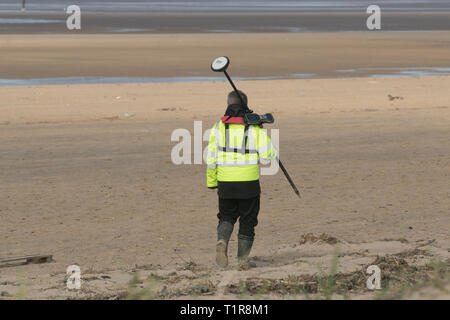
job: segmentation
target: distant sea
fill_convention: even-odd
[[[430,11],[441,11],[445,10],[450,11],[450,1],[446,0],[352,0],[333,1],[327,0],[268,1],[254,0],[232,1],[211,1],[205,0],[189,1],[167,0],[169,1],[139,0],[130,1],[116,0],[26,0],[26,9],[32,11],[59,11],[68,6],[73,4],[82,6],[87,11],[138,12],[146,11],[175,12],[222,12],[226,11],[231,12],[290,12],[295,11],[299,12],[312,11],[362,11],[370,5],[376,4],[388,11],[415,11],[419,12]],[[19,10],[22,4],[22,0],[1,0],[0,7],[1,11],[12,11]]]
[[[382,11],[382,31],[421,31],[450,30],[450,0],[376,0],[308,1],[303,0],[293,1],[258,1],[254,0],[234,1],[173,1],[136,0],[132,1],[104,0],[26,0],[26,11],[21,12],[22,0],[0,0],[0,33],[6,34],[29,33],[60,33],[67,32],[65,25],[66,14],[64,9],[71,5],[79,5],[82,12],[82,33],[171,33],[214,32],[219,33],[242,32],[303,32],[326,31],[359,31],[366,30],[367,6],[374,4],[379,5]]]

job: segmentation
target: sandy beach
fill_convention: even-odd
[[[0,87],[0,216],[0,256],[45,253],[53,254],[55,261],[49,264],[0,267],[1,298],[15,297],[56,299],[77,298],[125,298],[132,275],[140,274],[139,287],[144,287],[152,274],[159,276],[158,297],[168,299],[191,296],[210,298],[240,298],[240,284],[247,283],[251,295],[263,280],[275,283],[296,277],[302,279],[328,270],[337,245],[339,251],[338,272],[351,297],[373,297],[365,287],[365,276],[354,278],[369,264],[378,261],[391,272],[402,272],[418,282],[427,263],[434,260],[448,261],[450,255],[448,178],[450,173],[449,125],[450,115],[450,77],[413,77],[407,78],[378,78],[251,81],[240,81],[237,85],[249,95],[251,106],[258,112],[273,112],[277,121],[271,128],[280,128],[280,153],[285,164],[302,191],[302,199],[296,198],[282,174],[262,178],[262,206],[254,251],[258,268],[237,273],[234,255],[236,247],[235,234],[231,243],[231,265],[228,270],[217,270],[213,264],[217,203],[216,193],[205,188],[205,165],[173,165],[170,158],[172,130],[183,127],[193,132],[193,120],[201,120],[206,131],[223,112],[228,86],[225,82],[12,87]],[[80,265],[84,287],[80,292],[67,291],[64,281],[66,267],[73,264]],[[280,289],[266,291],[264,296],[279,298],[285,296]],[[430,289],[425,297],[449,297]]]
[[[27,1],[27,11],[20,12],[19,2],[10,0],[0,3],[0,299],[123,299],[127,298],[194,299],[323,299],[323,278],[337,266],[334,299],[415,299],[450,299],[450,143],[450,46],[449,3],[444,1],[389,1],[383,9],[382,32],[366,32],[365,1],[349,1],[344,11],[337,2],[284,1],[251,3],[201,2],[192,10],[193,2],[161,2],[83,1],[82,31],[68,31],[65,24],[66,15],[61,0]],[[221,75],[209,70],[212,59],[224,55],[231,57],[230,73],[239,88],[248,94],[250,107],[258,113],[272,112],[276,122],[267,128],[279,129],[280,157],[303,195],[298,200],[282,173],[261,178],[261,208],[252,257],[257,267],[246,271],[237,271],[236,231],[230,243],[230,267],[219,270],[215,264],[217,194],[206,188],[205,165],[173,165],[171,157],[173,130],[184,128],[193,134],[195,121],[202,121],[203,133],[223,115],[230,86]],[[54,261],[40,264],[3,263],[1,258],[31,254],[51,254]],[[366,288],[367,266],[380,266],[384,291],[373,292]],[[66,267],[77,264],[81,269],[82,287],[78,292],[66,288]],[[87,84],[93,77],[98,84]],[[101,9],[108,2],[108,10]]]

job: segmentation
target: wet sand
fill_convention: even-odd
[[[362,6],[357,10],[351,11],[327,9],[310,11],[295,10],[285,10],[278,12],[268,9],[259,12],[255,9],[241,11],[237,9],[233,11],[189,11],[185,12],[167,11],[139,11],[129,12],[124,10],[110,11],[85,11],[82,5],[82,31],[68,31],[65,22],[67,16],[64,10],[65,6],[61,5],[61,9],[56,12],[34,11],[24,12],[0,12],[0,34],[69,34],[73,33],[90,34],[121,33],[222,33],[233,32],[237,33],[286,32],[308,32],[367,31],[366,21],[369,16],[366,12],[367,6]],[[440,10],[431,11],[427,8],[407,12],[407,8],[393,11],[382,5],[382,31],[450,31],[450,9],[448,5]],[[13,19],[25,19],[22,23]],[[2,23],[2,19],[6,19],[7,23]]]
[[[370,33],[366,32],[346,32],[342,33],[282,33],[260,34],[187,34],[101,35],[0,35],[0,79],[23,79],[65,77],[167,77],[218,76],[210,70],[209,65],[213,58],[227,54],[231,59],[230,75],[237,77],[251,77],[280,76],[296,74],[312,74],[318,77],[350,77],[355,75],[337,71],[351,69],[372,68],[450,67],[450,32],[433,32],[429,33],[415,32]],[[363,70],[358,76],[371,75],[377,71]]]

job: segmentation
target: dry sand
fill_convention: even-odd
[[[384,281],[402,275],[408,283],[421,283],[434,275],[426,265],[434,260],[449,261],[450,236],[449,163],[450,77],[435,77],[246,81],[239,82],[238,86],[249,94],[251,107],[260,112],[273,112],[277,122],[271,127],[280,129],[281,158],[304,195],[298,200],[282,175],[262,177],[262,206],[254,251],[258,268],[236,272],[236,235],[231,242],[231,264],[229,270],[216,270],[214,260],[217,195],[205,188],[205,165],[173,165],[169,154],[175,143],[169,140],[174,129],[185,128],[193,132],[193,120],[202,120],[204,131],[224,112],[228,84],[224,82],[109,85],[77,85],[26,87],[0,87],[0,257],[38,253],[52,253],[56,262],[38,265],[0,265],[0,298],[122,298],[126,296],[129,280],[138,273],[138,287],[144,287],[150,274],[158,275],[151,297],[174,298],[199,295],[208,298],[235,298],[253,296],[304,298],[298,291],[298,284],[314,296],[318,289],[317,276],[329,270],[335,249],[339,250],[337,288],[353,298],[374,297],[365,289],[366,267],[371,264],[381,265]],[[314,73],[324,77],[335,76],[337,69],[405,67],[448,67],[450,63],[450,32],[416,33],[348,33],[280,34],[70,36],[66,35],[0,36],[0,78],[32,78],[90,76],[162,77],[179,76],[212,76],[207,61],[217,55],[227,54],[232,57],[232,76],[265,76],[298,73]],[[83,283],[81,292],[68,292],[64,283],[66,267],[73,264],[81,266]],[[439,284],[409,293],[407,297],[448,297],[449,284],[434,281]]]
[[[428,269],[422,266],[435,259],[448,260],[450,256],[449,213],[450,135],[450,77],[424,77],[420,78],[383,78],[251,81],[238,82],[238,86],[249,94],[251,107],[260,112],[273,112],[277,122],[271,127],[280,129],[281,158],[304,195],[298,200],[281,174],[262,177],[262,205],[253,254],[259,267],[248,271],[236,272],[236,234],[231,242],[231,264],[228,270],[215,270],[214,259],[217,195],[205,188],[205,165],[173,165],[170,158],[172,131],[177,128],[193,129],[193,120],[202,120],[204,129],[209,128],[224,111],[225,94],[230,90],[225,82],[203,83],[49,86],[41,87],[0,87],[0,256],[45,253],[53,254],[55,262],[37,265],[0,267],[0,289],[3,298],[124,298],[130,278],[138,272],[141,278],[157,273],[157,297],[170,298],[197,295],[213,298],[233,298],[261,292],[274,299],[296,291],[288,285],[298,278],[314,293],[317,286],[314,275],[329,269],[336,244],[340,251],[338,287],[345,289],[351,297],[373,297],[365,288],[365,266],[378,263],[387,274],[402,274],[419,283]],[[70,292],[64,287],[65,270],[71,263],[81,266],[83,286],[80,292]],[[448,293],[430,288],[425,297],[448,297]],[[316,236],[325,233],[338,239],[305,237],[308,232]],[[247,281],[245,291],[238,280]],[[272,281],[261,285],[262,278]]]

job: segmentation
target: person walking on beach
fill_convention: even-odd
[[[238,245],[237,255],[240,267],[245,270],[251,267],[248,257],[252,247],[255,236],[255,228],[258,222],[257,218],[260,208],[259,158],[275,159],[277,154],[265,130],[260,125],[247,125],[244,121],[244,115],[247,108],[247,97],[244,92],[238,91],[246,106],[241,105],[239,97],[235,91],[228,94],[228,106],[224,116],[212,128],[209,139],[207,158],[207,187],[211,189],[218,189],[219,206],[216,251],[216,263],[221,267],[225,268],[228,264],[228,245],[235,223],[239,218]]]

